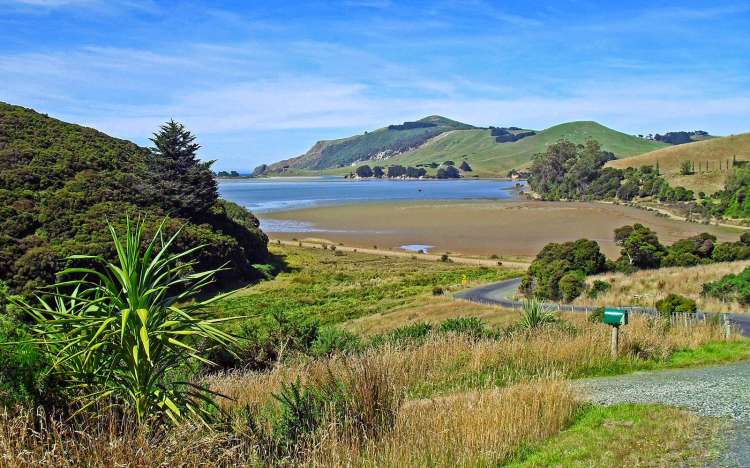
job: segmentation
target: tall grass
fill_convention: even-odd
[[[622,331],[623,356],[614,361],[609,352],[609,328],[582,320],[564,327],[557,325],[514,334],[500,340],[455,333],[435,333],[423,341],[391,343],[356,354],[284,363],[267,372],[232,372],[206,377],[205,385],[234,399],[222,404],[233,420],[209,430],[188,420],[155,438],[120,420],[101,417],[75,426],[23,411],[15,415],[0,414],[0,465],[109,466],[120,463],[135,466],[185,464],[345,466],[484,466],[504,463],[520,449],[556,434],[570,422],[577,405],[571,391],[561,379],[607,372],[613,366],[637,366],[669,357],[675,350],[692,348],[721,339],[723,330],[704,323],[665,325],[636,316]]]
[[[600,294],[594,299],[582,296],[575,301],[576,304],[587,305],[632,305],[653,306],[655,302],[665,297],[670,293],[680,294],[696,301],[700,310],[712,312],[731,312],[738,313],[749,312],[746,307],[737,303],[723,302],[714,298],[709,298],[701,296],[702,287],[704,283],[717,280],[730,273],[740,273],[745,267],[750,266],[750,261],[738,261],[688,267],[663,268],[656,270],[642,270],[628,275],[620,273],[609,273],[590,277],[588,281],[603,280],[610,282],[612,286],[609,290]]]

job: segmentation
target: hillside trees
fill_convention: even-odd
[[[453,165],[450,165],[439,168],[437,172],[437,179],[449,179],[460,178],[460,174],[458,170]]]
[[[373,176],[373,172],[370,166],[368,165],[358,166],[355,172],[358,177],[364,178],[368,178]]]
[[[55,283],[55,273],[65,267],[69,254],[82,253],[112,258],[116,255],[108,241],[107,220],[120,229],[127,214],[146,216],[147,231],[154,232],[158,220],[166,218],[164,229],[171,234],[182,226],[183,233],[177,241],[182,249],[206,244],[197,259],[201,269],[212,269],[228,263],[227,270],[220,273],[220,278],[252,279],[256,274],[252,264],[264,262],[267,257],[267,239],[258,226],[258,220],[244,208],[217,198],[216,186],[208,164],[198,161],[195,153],[197,146],[192,135],[177,125],[165,124],[167,131],[154,134],[155,148],[153,152],[127,141],[114,138],[92,129],[60,121],[21,107],[0,103],[0,281],[5,281],[14,293],[28,293],[39,287]]]

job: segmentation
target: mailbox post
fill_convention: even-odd
[[[612,327],[611,342],[611,353],[613,358],[618,357],[619,343],[619,327],[628,323],[628,311],[624,309],[610,308],[605,308],[603,323],[610,325]]]

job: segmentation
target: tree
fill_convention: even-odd
[[[403,166],[399,165],[392,165],[394,166],[389,166],[387,169],[387,177],[390,178],[396,178],[405,175],[406,171],[406,170]]]
[[[633,267],[644,269],[659,267],[662,259],[666,253],[664,246],[660,244],[656,233],[647,227],[640,224],[635,224],[632,226],[625,226],[615,230],[615,243],[622,247],[621,253],[622,258],[626,260],[627,264]]]
[[[459,167],[459,169],[465,172],[471,172],[472,170],[471,166],[469,165],[467,161],[463,161]]]
[[[363,178],[368,178],[373,176],[373,172],[369,165],[362,165],[364,166],[359,166],[355,171],[357,176]]]
[[[161,126],[159,131],[150,139],[154,145],[150,150],[148,165],[150,184],[146,190],[150,195],[158,198],[163,206],[177,216],[185,217],[206,215],[218,199],[218,187],[210,168],[214,161],[201,162],[197,157],[197,152],[200,146],[195,142],[196,138],[180,123],[171,120]]]
[[[378,178],[382,178],[384,175],[384,171],[382,167],[380,166],[374,166],[372,170],[373,172],[374,177]]]
[[[460,174],[458,170],[453,166],[448,166],[442,167],[437,171],[437,179],[445,179],[460,178]]]
[[[667,297],[656,302],[655,306],[658,311],[664,318],[668,318],[675,314],[686,313],[691,314],[696,312],[697,308],[695,301],[692,300],[680,295],[670,293]]]

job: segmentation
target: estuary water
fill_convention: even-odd
[[[234,202],[247,208],[262,219],[264,213],[322,206],[358,203],[378,202],[396,200],[407,201],[418,200],[513,199],[516,182],[480,179],[438,180],[349,180],[338,177],[319,177],[314,178],[279,178],[259,179],[219,180],[219,190],[221,197]]]

